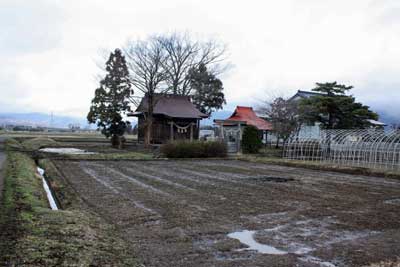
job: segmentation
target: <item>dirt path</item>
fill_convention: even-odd
[[[6,157],[4,151],[4,142],[5,138],[4,137],[0,137],[0,201],[2,201],[3,186],[4,178],[4,174],[3,165]]]
[[[373,177],[358,176],[230,160],[195,160],[189,161],[107,161],[54,161],[73,187],[93,210],[117,226],[122,237],[131,243],[147,266],[300,266],[304,267],[327,266],[367,266],[371,263],[395,259],[400,252],[400,181]],[[228,237],[229,232],[254,231],[254,240],[285,252],[281,255],[264,254],[248,249],[237,240]]]

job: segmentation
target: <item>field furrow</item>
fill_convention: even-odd
[[[91,209],[116,225],[121,235],[139,252],[142,262],[150,266],[322,266],[364,266],[370,263],[394,259],[400,252],[400,181],[382,178],[358,176],[230,160],[156,160],[147,162],[133,161],[105,161],[55,162],[69,182]],[[235,231],[242,233],[252,233],[255,240],[280,252],[279,255],[258,253],[253,250],[245,250],[246,246],[227,235]]]

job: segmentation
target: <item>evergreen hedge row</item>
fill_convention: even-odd
[[[221,157],[227,157],[227,148],[225,144],[221,142],[217,141],[176,141],[161,146],[161,154],[168,158],[198,158]]]

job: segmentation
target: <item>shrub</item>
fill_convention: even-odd
[[[256,127],[250,125],[245,127],[243,132],[242,139],[242,149],[244,153],[257,153],[262,146],[262,142],[258,134],[258,131]]]
[[[161,152],[165,157],[172,158],[196,158],[219,157],[226,157],[227,153],[227,149],[225,144],[221,142],[215,141],[205,141],[207,142],[199,141],[175,141],[161,146]]]
[[[217,141],[205,141],[207,142],[203,142],[204,150],[205,155],[207,155],[207,157],[226,157],[227,155],[227,148],[225,143]]]

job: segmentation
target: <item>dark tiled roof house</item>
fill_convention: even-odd
[[[184,96],[168,94],[156,94],[154,98],[153,111],[152,142],[155,143],[165,143],[172,140],[180,140],[185,139],[189,140],[198,139],[199,133],[199,120],[209,117],[207,115],[199,111],[191,101],[190,96]],[[141,101],[135,112],[127,115],[138,117],[138,141],[144,141],[144,128],[146,117],[148,110],[148,100],[147,96],[144,96]]]

